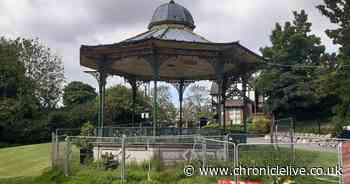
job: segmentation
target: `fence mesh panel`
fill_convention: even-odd
[[[204,136],[198,135],[168,136],[104,137],[56,136],[52,139],[53,143],[52,148],[53,166],[62,170],[67,175],[73,175],[82,168],[92,168],[102,171],[108,170],[115,173],[115,180],[130,181],[136,178],[146,178],[150,180],[158,177],[160,172],[177,172],[173,174],[183,174],[183,168],[187,165],[192,165],[196,168],[202,167],[219,168],[230,168],[237,166],[266,168],[267,166],[272,167],[282,167],[291,166],[304,168],[308,169],[314,167],[328,169],[326,168],[334,167],[338,164],[337,147],[326,141],[316,143],[302,144],[293,144],[293,150],[291,151],[291,144],[287,143],[244,143],[236,144],[245,141],[233,140],[231,136]],[[332,183],[340,178],[333,176],[307,176],[303,177],[296,177],[296,181],[309,180],[314,183]],[[274,176],[245,176],[240,177],[241,180],[250,180],[258,178],[266,182],[272,182],[279,178]],[[218,176],[213,179],[227,178],[236,179],[235,176]],[[256,140],[257,138],[248,136],[247,140],[251,139]]]
[[[66,159],[67,147],[66,136],[56,136],[51,140],[53,141],[52,150],[53,159],[52,162],[53,167],[55,167],[64,170],[66,167],[67,162]]]

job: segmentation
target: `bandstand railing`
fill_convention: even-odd
[[[97,133],[98,132],[103,132],[103,137],[119,137],[123,135],[130,136],[152,136],[153,134],[153,127],[105,127],[103,128],[96,128]],[[181,135],[204,135],[202,136],[224,135],[225,133],[226,132],[222,129],[210,129],[188,128],[178,128],[160,127],[162,128],[157,128],[156,133],[157,136]]]

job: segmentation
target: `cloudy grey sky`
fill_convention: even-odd
[[[92,45],[99,44],[108,44],[118,42],[147,30],[147,26],[156,7],[170,0],[50,0],[0,0],[0,36],[14,37],[38,38],[63,58],[67,82],[75,80],[83,81],[96,87],[96,83],[91,76],[82,72],[87,69],[79,66],[79,49],[82,44]],[[269,37],[276,22],[284,22],[293,18],[291,11],[305,9],[309,15],[310,20],[313,24],[313,32],[321,37],[329,52],[335,52],[336,48],[323,32],[330,26],[328,20],[319,13],[315,6],[322,3],[322,0],[206,0],[176,0],[176,2],[188,8],[192,13],[197,27],[195,31],[210,40],[217,42],[226,42],[237,41],[254,51],[259,52],[259,48],[270,44]],[[117,84],[120,79],[114,78],[108,84]]]

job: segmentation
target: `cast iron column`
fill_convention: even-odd
[[[180,107],[179,105],[180,109],[180,127],[182,130],[183,122],[183,101],[184,85],[184,80],[182,80],[180,81],[179,92],[179,101],[180,105],[179,103]]]
[[[244,128],[244,132],[247,133],[247,99],[246,95],[247,89],[247,79],[244,75],[244,77],[242,77],[242,91],[243,107],[243,118]]]
[[[222,77],[221,77],[217,80],[218,88],[218,93],[217,102],[218,106],[217,109],[218,119],[218,123],[221,125],[223,125],[222,118],[222,99],[223,85],[223,81],[224,81]]]
[[[160,77],[160,68],[158,60],[156,56],[154,54],[153,58],[152,65],[154,73],[154,83],[153,100],[153,136],[155,136],[157,135],[156,130],[157,132],[157,105],[158,107],[157,103],[158,93],[157,82],[159,81]]]
[[[225,79],[224,70],[224,60],[223,60],[219,59],[221,60],[217,60],[213,62],[212,63],[213,68],[214,66],[215,71],[216,79],[218,87],[218,94],[217,92],[218,100],[218,105],[217,109],[218,119],[218,123],[220,123],[220,125],[224,125],[222,115],[223,110],[222,98],[224,90],[224,77]]]
[[[104,128],[104,117],[105,97],[106,75],[104,72],[100,71],[100,82],[99,86],[100,92],[100,120],[99,125],[100,129],[99,136],[103,136]]]
[[[106,80],[108,76],[103,70],[98,70],[100,71],[86,71],[86,73],[90,74],[93,76],[94,76],[98,83],[99,89],[99,111],[98,115],[97,136],[103,136],[104,120],[104,112],[105,96],[105,92]]]
[[[137,90],[138,86],[137,85],[137,81],[134,79],[130,79],[129,81],[131,85],[132,89],[132,127],[135,127],[135,120],[136,108],[136,104]]]
[[[156,136],[157,116],[157,80],[158,79],[154,80],[154,84],[153,99],[153,136]]]
[[[226,89],[225,82],[226,84],[225,80],[223,83],[224,83],[222,91],[222,98],[221,96],[222,100],[223,114],[223,127],[225,131],[226,129],[226,106],[225,108],[226,100]]]

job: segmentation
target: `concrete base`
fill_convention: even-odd
[[[125,149],[126,151],[125,155],[126,159],[126,162],[130,162],[141,163],[155,158],[160,159],[161,162],[166,163],[170,163],[182,161],[187,161],[197,159],[202,159],[205,153],[206,159],[225,159],[225,155],[224,146],[209,146],[204,154],[201,146],[186,145],[176,144],[169,144],[167,145],[131,145],[133,146],[128,145]],[[122,150],[120,145],[96,145],[93,150],[94,160],[98,160],[102,159],[102,155],[108,154],[112,154],[115,160],[121,160],[122,154]]]

